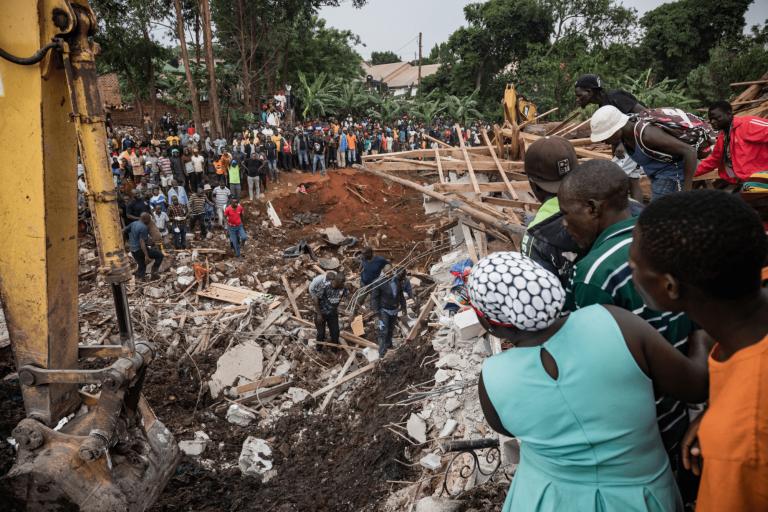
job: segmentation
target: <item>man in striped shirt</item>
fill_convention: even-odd
[[[206,238],[207,233],[205,221],[205,205],[209,202],[201,189],[197,189],[192,195],[189,201],[190,224],[189,231],[193,233],[198,222],[200,226],[200,235],[203,240]]]
[[[628,177],[618,165],[608,160],[591,160],[580,165],[563,179],[558,196],[566,228],[578,245],[589,250],[588,254],[576,262],[567,292],[567,308],[571,311],[595,304],[611,304],[633,312],[651,324],[677,349],[687,355],[688,336],[695,330],[694,324],[683,313],[657,312],[647,307],[635,287],[629,262],[629,251],[632,240],[632,233],[637,219],[631,215],[628,198],[629,190]],[[662,438],[671,460],[673,469],[679,467],[679,445],[689,423],[687,405],[665,397],[657,397],[657,419]]]

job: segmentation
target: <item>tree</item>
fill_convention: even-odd
[[[679,0],[671,3],[666,3],[646,13],[640,21],[646,32],[642,44],[645,55],[646,62],[650,61],[662,77],[683,79],[697,66],[708,61],[710,50],[722,41],[735,40],[741,33],[745,25],[744,16],[752,0],[721,0],[717,2],[696,0]]]
[[[214,138],[218,138],[223,134],[218,87],[216,77],[216,68],[213,50],[210,4],[210,0],[200,0],[200,10],[202,18],[205,52],[205,62],[208,73],[209,81],[209,98],[210,112],[212,119],[212,134]]]
[[[338,97],[339,91],[338,84],[330,80],[326,73],[321,73],[313,79],[308,78],[304,73],[299,72],[298,76],[299,82],[299,87],[297,94],[299,100],[303,108],[302,113],[302,118],[307,119],[310,117],[324,116],[335,108],[338,104]]]
[[[575,35],[585,38],[590,47],[607,45],[618,42],[626,42],[631,34],[631,27],[636,17],[635,10],[625,8],[614,0],[543,0],[545,5],[550,8],[554,16],[554,30],[550,52],[563,39],[568,39]]]
[[[197,131],[202,132],[202,119],[199,101],[198,91],[192,74],[184,27],[184,18],[181,4],[181,0],[173,0],[176,18],[176,23],[177,35],[180,43],[181,55],[185,71],[187,83],[189,90],[192,107],[193,122]]]
[[[482,115],[478,109],[477,91],[470,96],[460,97],[454,95],[446,96],[445,105],[448,115],[455,121],[459,123],[462,127],[466,127],[469,123],[482,117]]]
[[[150,103],[151,115],[155,115],[157,63],[169,59],[171,53],[152,38],[152,20],[161,16],[159,6],[153,0],[91,0],[91,5],[96,13],[99,26],[95,38],[102,50],[97,61],[99,72],[116,72],[120,78],[129,87],[127,96],[136,100],[140,115],[144,114],[141,100],[148,99]]]
[[[486,102],[496,103],[501,91],[491,91],[488,87],[494,76],[506,68],[517,65],[527,56],[532,45],[548,43],[553,25],[552,13],[547,6],[536,0],[490,0],[484,3],[469,4],[464,9],[467,26],[457,29],[449,38],[445,47],[432,51],[440,56],[441,67],[435,78],[422,84],[426,92],[436,84],[445,84],[447,93],[458,96],[469,96],[476,90],[480,90],[479,98],[487,98]]]
[[[395,53],[391,51],[374,51],[371,53],[371,57],[370,61],[371,65],[376,65],[393,63],[402,62],[402,58]]]
[[[757,78],[768,69],[768,22],[761,28],[753,27],[751,35],[740,36],[735,40],[722,42],[710,50],[708,62],[700,65],[687,76],[686,83],[690,95],[706,104],[731,97],[735,90],[728,85],[732,82],[750,81]]]
[[[445,110],[446,106],[439,98],[435,98],[434,92],[428,95],[422,96],[416,100],[412,110],[412,114],[416,119],[428,124],[433,123],[437,116]]]

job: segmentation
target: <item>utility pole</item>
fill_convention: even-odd
[[[422,33],[420,31],[418,41],[418,73],[417,86],[418,88],[417,91],[419,95],[421,91],[421,77],[422,55]]]

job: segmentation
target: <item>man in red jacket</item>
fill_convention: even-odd
[[[751,116],[734,117],[731,105],[725,101],[717,101],[709,107],[709,119],[713,128],[720,131],[714,149],[710,155],[700,163],[694,176],[704,175],[717,167],[720,178],[732,184],[740,185],[756,172],[768,170],[768,119]]]

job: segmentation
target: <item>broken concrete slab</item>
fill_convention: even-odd
[[[179,285],[183,287],[186,287],[190,285],[195,282],[195,280],[194,276],[190,275],[180,275],[176,280]]]
[[[461,404],[458,399],[454,398],[449,398],[449,399],[445,401],[445,408],[446,412],[450,413],[454,411],[459,408]]]
[[[256,438],[252,436],[248,436],[243,444],[241,452],[238,461],[239,468],[244,475],[255,476],[262,476],[272,469],[273,465],[272,460],[272,453],[271,449],[265,440]]]
[[[196,431],[194,435],[194,440],[183,440],[179,442],[179,449],[188,456],[194,457],[201,456],[211,441],[209,436],[204,431]]]
[[[251,380],[255,380],[260,377],[263,369],[263,355],[261,347],[253,341],[248,341],[240,345],[235,346],[221,356],[217,363],[217,370],[211,377],[209,384],[210,393],[213,398],[217,398],[223,389],[233,385],[240,375]]]
[[[237,404],[231,404],[228,409],[226,415],[227,422],[240,426],[247,426],[257,419],[257,416],[252,412],[243,408]]]
[[[412,413],[409,418],[406,425],[407,431],[410,437],[419,443],[426,443],[426,424],[424,420],[420,418],[417,414]]]
[[[460,339],[465,341],[472,340],[483,334],[485,330],[480,323],[476,313],[473,309],[468,309],[458,313],[454,317],[454,325],[458,332]]]
[[[460,369],[464,368],[466,364],[463,359],[459,354],[455,353],[449,353],[444,355],[437,361],[436,366],[437,368]]]
[[[370,363],[377,361],[380,357],[377,349],[374,349],[370,347],[367,347],[361,352],[368,361]]]
[[[144,295],[157,299],[165,298],[166,292],[164,288],[147,287],[144,291]]]
[[[442,461],[440,455],[435,453],[431,453],[419,459],[419,464],[423,467],[431,471],[436,471],[440,469],[442,465]]]
[[[445,423],[439,434],[439,438],[445,438],[451,436],[458,426],[458,423],[455,419],[448,418]]]
[[[296,403],[300,403],[304,401],[310,394],[307,390],[297,387],[290,387],[286,393],[291,402]]]

